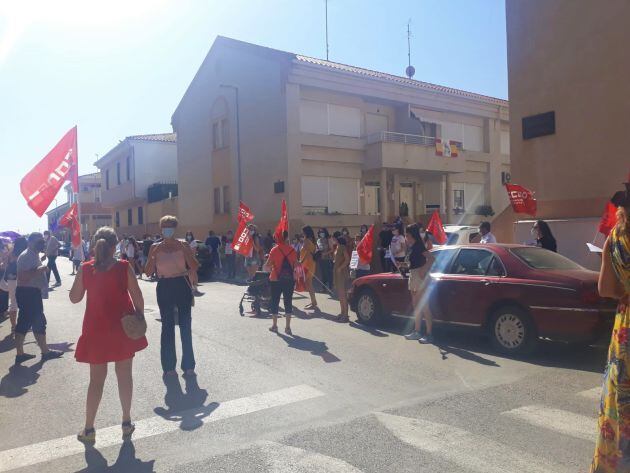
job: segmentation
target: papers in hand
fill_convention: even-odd
[[[589,251],[593,253],[600,253],[600,255],[603,251],[602,248],[599,247],[591,243],[586,243],[586,245]]]

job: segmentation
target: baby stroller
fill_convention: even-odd
[[[239,303],[239,312],[242,317],[244,313],[243,301],[247,301],[251,302],[251,310],[256,313],[257,317],[261,315],[261,309],[263,308],[267,309],[271,298],[270,289],[269,272],[257,271],[253,279],[249,281],[248,286]]]

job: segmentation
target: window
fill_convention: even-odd
[[[307,133],[355,137],[361,137],[361,129],[362,115],[361,110],[357,108],[306,100],[302,100],[300,104],[300,131]]]
[[[302,176],[302,204],[306,212],[320,214],[325,213],[351,215],[358,215],[359,205],[358,206],[359,194],[359,180],[352,178],[320,177],[314,176]]]
[[[212,126],[213,147],[214,151],[221,148],[220,141],[220,137],[219,132],[220,126],[219,122],[215,122]]]
[[[473,213],[478,206],[486,204],[485,193],[485,188],[483,184],[465,183],[464,187],[465,189],[465,194],[467,202],[467,210]]]
[[[117,181],[117,185],[120,185],[121,183],[121,167],[120,162],[118,162],[116,163]]]
[[[224,215],[225,214],[229,214],[230,212],[230,207],[229,190],[229,186],[223,186],[222,191],[222,195],[223,204],[222,206]]]
[[[482,152],[484,151],[484,138],[483,127],[470,125],[463,125],[463,146],[466,150]]]
[[[214,194],[213,192],[214,198],[214,213],[216,214],[220,214],[221,212],[221,188],[216,187],[218,188],[214,188]]]
[[[328,135],[328,105],[325,103],[305,100],[300,101],[300,131],[307,133]]]
[[[486,274],[495,255],[491,252],[486,250],[468,249],[461,249],[456,258],[451,269],[450,274],[471,275],[482,276]]]
[[[453,209],[456,210],[461,210],[461,211],[465,210],[465,205],[464,190],[459,189],[461,190],[453,190],[454,195],[453,196]]]
[[[120,216],[119,211],[116,211],[115,214],[115,225],[117,228],[120,227]]]
[[[545,270],[567,270],[584,269],[583,267],[563,256],[545,249],[533,247],[526,247],[522,248],[514,248],[509,250],[514,254],[531,268]]]
[[[110,186],[109,181],[110,183],[109,179],[110,175],[109,174],[109,169],[107,169],[105,173],[105,184],[106,190],[109,190]]]
[[[223,118],[220,123],[221,125],[221,141],[222,147],[228,147],[229,145],[229,123],[227,118]]]
[[[439,125],[436,123],[435,123],[423,121],[420,122],[421,126],[420,134],[423,136],[430,137],[434,137],[432,138],[438,137],[438,133]]]
[[[501,131],[500,134],[500,153],[504,155],[509,155],[510,153],[510,135],[509,131]]]
[[[130,207],[127,212],[127,225],[130,226],[132,225],[132,210]]]
[[[94,190],[94,201],[97,203],[101,202],[101,188],[99,187],[95,187]]]
[[[129,155],[126,159],[126,179],[128,182],[131,178],[131,167],[130,158]]]
[[[143,213],[143,207],[141,206],[140,205],[137,209],[137,220],[139,225],[143,225],[144,224]]]
[[[213,123],[212,127],[213,149],[216,150],[228,147],[229,143],[229,123],[227,117]]]
[[[430,270],[430,273],[445,273],[453,256],[456,251],[455,249],[446,249],[442,250],[433,251],[432,254],[435,259],[433,264]]]
[[[504,267],[497,257],[495,256],[492,260],[489,267],[488,268],[486,275],[489,276],[501,277],[506,276]]]

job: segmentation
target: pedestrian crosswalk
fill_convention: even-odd
[[[532,425],[555,431],[562,434],[571,436],[589,441],[595,440],[595,432],[593,418],[586,416],[577,414],[560,409],[548,408],[541,405],[529,405],[505,412],[502,414],[508,417],[522,421],[527,422]]]

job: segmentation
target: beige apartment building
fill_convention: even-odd
[[[605,203],[620,186],[630,171],[630,159],[626,152],[626,135],[630,114],[630,57],[627,50],[630,43],[630,29],[626,26],[630,15],[630,3],[626,0],[609,0],[602,2],[587,0],[506,0],[511,132],[512,181],[534,190],[538,201],[539,217],[552,221],[552,226],[558,233],[559,251],[594,269],[599,265],[599,258],[588,253],[585,243],[593,240]],[[520,241],[530,228],[528,224],[517,226],[515,240]],[[603,236],[595,240],[601,245]]]
[[[345,226],[353,228],[403,215],[410,220],[426,220],[427,215],[438,209],[447,223],[478,223],[490,205],[497,215],[509,204],[502,184],[510,170],[508,101],[373,71],[271,49],[218,36],[173,115],[172,122],[177,138],[180,227],[202,234],[210,228],[221,232],[234,227],[239,198],[250,206],[262,231],[274,227],[279,217],[281,199],[287,200],[292,233],[305,224],[335,229]],[[444,141],[457,145],[457,156],[438,156],[438,149]]]
[[[152,234],[159,233],[158,224],[160,217],[166,214],[177,215],[177,161],[176,136],[173,132],[161,134],[137,135],[127,137],[102,157],[96,161],[95,166],[99,168],[101,177],[102,203],[110,212],[114,228],[120,236],[125,235],[141,238],[146,233]]]

